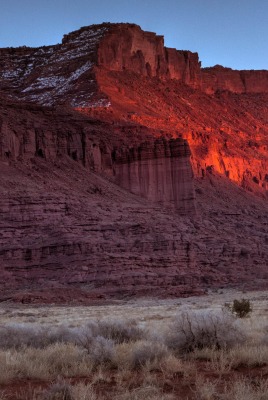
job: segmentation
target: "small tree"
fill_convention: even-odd
[[[231,309],[232,313],[236,315],[239,318],[244,318],[249,315],[252,311],[250,300],[246,299],[244,299],[238,300],[236,298],[233,302]]]

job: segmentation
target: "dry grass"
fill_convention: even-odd
[[[229,388],[225,389],[223,400],[227,400],[231,399],[238,400],[268,400],[268,383],[265,381],[259,381],[249,382],[245,379],[239,380],[234,382]]]
[[[236,369],[239,367],[246,367],[251,368],[264,366],[268,365],[268,346],[256,344],[248,343],[247,344],[238,346],[228,350],[218,350],[214,348],[207,348],[199,350],[195,350],[190,356],[191,359],[202,360],[207,360],[209,368],[219,373],[229,373],[232,369]]]
[[[116,395],[115,400],[143,400],[147,399],[154,400],[175,400],[175,396],[168,394],[164,394],[162,390],[156,386],[148,384],[149,385],[143,385],[137,388],[133,389],[129,391],[124,391],[124,393],[120,393]]]
[[[11,350],[7,352],[0,352],[0,358],[1,362],[0,367],[0,383],[6,383],[16,379],[33,379],[48,380],[56,378],[59,376],[69,377],[67,376],[81,376],[90,374],[92,370],[93,366],[88,357],[82,349],[72,344],[55,344],[49,346],[44,349],[37,349],[29,347],[18,350]]]
[[[0,400],[10,400],[10,393],[5,388],[13,382],[26,379],[30,382],[35,379],[46,382],[46,389],[25,389],[17,396],[17,400],[86,400],[105,399],[126,400],[144,399],[165,400],[178,399],[181,388],[186,400],[268,400],[268,386],[263,380],[254,378],[247,382],[238,370],[246,367],[247,375],[251,369],[268,367],[268,321],[261,309],[254,305],[252,316],[241,321],[224,311],[224,300],[221,307],[205,308],[200,307],[201,302],[195,302],[192,310],[171,302],[166,303],[167,315],[162,316],[163,304],[159,300],[159,306],[156,306],[145,315],[145,306],[137,322],[122,319],[122,314],[119,319],[84,320],[84,324],[71,321],[71,326],[50,324],[42,327],[32,324],[2,324],[0,331],[0,385]],[[141,304],[132,310],[141,310]],[[49,385],[52,380],[57,382]],[[1,316],[8,315],[9,311]]]
[[[92,384],[90,384],[78,383],[78,384],[72,387],[71,389],[71,393],[73,397],[73,400],[102,400],[101,396],[98,396],[92,386]]]
[[[195,399],[198,400],[231,400],[229,399],[238,400],[268,400],[268,384],[266,381],[262,380],[251,382],[245,379],[240,379],[228,384],[222,385],[220,381],[212,382],[208,380],[204,380],[199,378],[196,382]]]
[[[114,361],[116,366],[120,369],[139,369],[143,366],[150,365],[152,369],[155,368],[159,368],[162,362],[170,356],[170,353],[166,346],[162,343],[159,343],[146,340],[142,340],[134,343],[124,343],[117,346]]]

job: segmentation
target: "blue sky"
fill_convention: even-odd
[[[268,69],[268,0],[94,0],[0,0],[0,47],[27,45],[32,46],[37,46],[60,43],[63,35],[84,26],[104,22],[135,22],[145,30],[152,31],[165,36],[165,46],[198,52],[203,67],[218,64],[236,69]]]

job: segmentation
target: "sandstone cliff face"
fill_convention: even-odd
[[[0,49],[0,273],[3,278],[0,282],[0,291],[48,288],[82,288],[88,296],[169,295],[179,296],[200,293],[206,287],[230,285],[267,286],[268,231],[267,211],[268,156],[267,71],[234,71],[220,67],[200,70],[197,54],[163,48],[163,38],[128,24],[105,24],[100,26],[86,27],[65,36],[62,44],[36,49]],[[193,187],[189,148],[185,139],[191,146],[191,161],[195,175]],[[242,190],[237,184],[247,189],[254,194]]]
[[[198,54],[164,47],[164,38],[151,32],[143,32],[138,25],[122,24],[113,26],[101,41],[98,50],[98,65],[106,68],[110,70],[120,71],[127,70],[149,77],[157,77],[161,79],[176,79],[195,87],[199,86],[200,82],[200,64],[198,58]]]
[[[108,71],[131,71],[142,76],[151,77],[156,77],[164,81],[173,79],[210,94],[220,90],[226,90],[237,93],[255,93],[268,92],[268,71],[234,71],[227,68],[217,67],[201,69],[198,54],[187,51],[165,48],[163,37],[151,32],[144,32],[139,26],[132,24],[102,24],[83,28],[64,36],[62,44],[32,48],[23,47],[17,48],[0,49],[0,91],[13,99],[21,100],[48,106],[59,105],[68,105],[72,107],[109,107],[111,103],[107,95],[100,90],[100,86],[96,74],[96,69],[104,69]]]
[[[64,111],[53,111],[36,107],[25,107],[11,104],[0,108],[1,129],[0,208],[0,271],[3,278],[0,282],[1,296],[13,297],[14,291],[51,290],[56,293],[58,288],[75,288],[83,290],[83,297],[135,296],[139,295],[182,296],[201,293],[207,286],[238,285],[265,285],[267,277],[266,264],[268,249],[267,203],[242,191],[227,180],[217,178],[211,173],[195,182],[197,201],[197,216],[194,205],[189,158],[189,147],[183,139],[171,140],[150,140],[148,145],[127,145],[126,137],[120,149],[115,150],[109,143],[116,143],[120,137],[119,125],[104,123]],[[122,134],[131,131],[131,141],[138,140],[133,125],[125,125]],[[120,183],[126,190],[115,184],[114,179]]]
[[[99,122],[64,113],[47,111],[36,107],[7,105],[4,109],[0,106],[1,135],[0,176],[0,271],[2,278],[0,282],[1,295],[13,296],[16,290],[50,290],[69,287],[82,288],[88,297],[100,296],[104,297],[152,294],[157,295],[185,295],[202,292],[200,285],[200,272],[196,264],[194,249],[189,247],[188,239],[179,232],[177,224],[167,229],[172,219],[166,210],[153,202],[132,194],[114,183],[112,173],[116,165],[111,147],[105,143],[106,136],[115,135],[110,126]],[[188,229],[178,220],[182,230]]]
[[[212,94],[218,91],[222,91],[226,90],[235,93],[257,93],[268,92],[268,71],[260,70],[245,71],[233,70],[229,68],[225,68],[221,66],[214,66],[216,67],[202,69],[201,80],[202,78],[201,89],[208,94]]]
[[[139,196],[145,197],[150,201],[174,207],[179,214],[195,214],[195,204],[193,182],[193,175],[190,160],[190,150],[186,140],[180,139],[168,141],[164,139],[141,144],[138,148],[126,146],[122,152],[107,144],[97,136],[94,138],[89,125],[79,126],[72,126],[69,121],[64,123],[60,119],[56,119],[53,126],[49,128],[45,126],[47,122],[46,116],[41,113],[41,118],[35,118],[30,115],[27,121],[27,113],[24,118],[20,118],[19,132],[17,127],[18,121],[11,121],[10,118],[0,117],[0,160],[5,162],[24,161],[31,160],[34,156],[52,162],[61,157],[66,156],[87,168],[98,173],[104,173],[112,179],[120,186]]]
[[[120,186],[125,188],[132,193],[136,194],[156,203],[168,206],[173,206],[178,213],[186,215],[195,215],[195,194],[193,184],[193,175],[190,162],[190,150],[187,142],[183,139],[169,140],[158,140],[153,143],[143,143],[140,147],[119,151],[115,151],[114,155],[115,167],[116,181]]]
[[[29,112],[25,112],[23,117],[18,116],[17,121],[12,118],[10,113],[8,117],[4,116],[0,117],[0,160],[7,162],[24,161],[37,157],[50,161],[54,161],[58,158],[64,156],[68,156],[72,159],[77,161],[86,167],[98,171],[102,171],[111,166],[111,162],[107,161],[107,150],[105,144],[96,137],[96,141],[89,133],[89,126],[73,126],[69,122],[65,122],[60,119],[54,120],[54,124],[49,126],[47,115],[39,110],[37,118]],[[18,115],[15,109],[12,116]],[[52,121],[54,119],[51,112]],[[18,129],[17,124],[20,124]]]

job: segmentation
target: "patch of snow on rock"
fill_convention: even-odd
[[[43,105],[54,105],[54,100],[58,97],[56,96],[64,94],[71,88],[71,84],[77,80],[80,76],[91,69],[93,64],[89,61],[71,73],[69,77],[59,76],[55,75],[39,77],[28,87],[21,92],[24,93],[27,100],[42,104]]]

